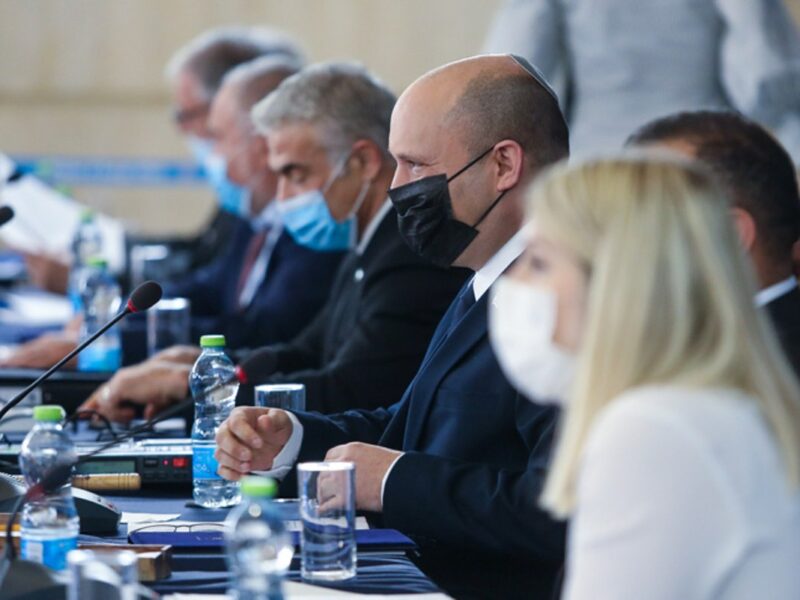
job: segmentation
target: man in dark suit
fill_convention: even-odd
[[[287,341],[297,334],[317,313],[327,299],[334,273],[344,253],[340,251],[318,252],[297,244],[283,226],[274,201],[277,184],[276,175],[268,168],[269,152],[264,138],[255,134],[249,116],[252,107],[298,69],[297,61],[271,57],[262,57],[240,66],[229,72],[211,106],[209,127],[217,152],[225,162],[228,177],[249,192],[249,232],[241,231],[227,256],[207,269],[191,275],[184,281],[168,287],[168,295],[187,297],[192,303],[192,317],[204,317],[195,329],[200,333],[212,331],[224,333],[229,348],[251,347],[260,344]]]
[[[518,232],[522,225],[524,188],[542,168],[568,155],[568,132],[554,94],[528,64],[508,56],[484,56],[453,63],[425,75],[404,92],[393,111],[390,144],[397,166],[390,195],[398,212],[400,231],[414,251],[434,262],[468,267],[476,273],[460,292],[439,325],[418,372],[399,401],[387,409],[350,411],[330,416],[241,407],[221,426],[217,439],[221,475],[234,480],[251,471],[267,471],[283,479],[284,489],[291,494],[296,461],[325,459],[353,461],[356,466],[356,506],[378,514],[382,524],[414,536],[420,547],[418,562],[445,590],[457,597],[548,598],[564,552],[564,528],[537,507],[537,497],[545,475],[555,419],[552,409],[530,403],[508,384],[495,358],[487,335],[487,292],[497,277],[520,255],[524,245]]]
[[[187,297],[192,303],[193,328],[197,334],[211,332],[225,334],[228,348],[237,348],[288,341],[315,317],[327,299],[334,276],[344,253],[340,250],[322,252],[299,245],[284,227],[274,201],[277,179],[268,166],[269,154],[265,138],[255,134],[249,115],[251,108],[297,70],[295,62],[275,57],[263,57],[237,67],[227,75],[211,107],[210,127],[219,154],[225,161],[229,178],[249,190],[250,221],[223,257],[205,269],[188,275],[185,281],[166,287],[166,295]],[[102,411],[115,420],[128,421],[135,413],[126,401],[146,400],[145,417],[153,416],[164,405],[187,394],[188,373],[200,350],[195,347],[180,347],[168,350],[146,362],[120,371],[85,403],[83,407]]]
[[[303,382],[309,410],[336,412],[353,408],[379,408],[394,402],[414,375],[438,322],[468,275],[466,270],[437,267],[415,255],[402,240],[397,227],[397,216],[386,195],[395,165],[387,149],[390,116],[395,96],[358,66],[332,63],[310,67],[286,82],[254,109],[254,121],[270,142],[270,166],[278,175],[279,198],[287,229],[299,243],[324,251],[333,243],[346,243],[349,237],[359,240],[338,271],[330,299],[313,323],[289,343],[265,349],[274,355],[273,372],[262,372],[253,383]],[[313,221],[305,220],[311,196],[316,205]]]
[[[254,110],[256,124],[269,140],[269,162],[277,176],[278,206],[282,206],[284,231],[307,252],[330,254],[352,247],[337,273],[332,267],[324,276],[309,276],[302,284],[313,289],[326,277],[336,276],[331,295],[320,314],[292,341],[263,349],[274,357],[274,372],[262,372],[253,383],[290,381],[306,384],[307,405],[314,410],[329,411],[387,406],[398,398],[415,373],[436,326],[468,274],[465,270],[440,268],[414,255],[399,235],[396,213],[385,195],[396,164],[387,151],[389,120],[395,99],[393,94],[360,67],[335,63],[311,67],[284,82]],[[165,380],[149,377],[126,378],[125,387],[112,380],[112,391],[98,407],[114,416],[122,399],[150,405],[149,413],[165,404],[167,398],[177,399],[186,396],[189,365],[177,366],[160,361]],[[243,387],[239,395],[252,404],[252,389]]]
[[[279,32],[259,27],[220,27],[203,32],[178,49],[170,59],[165,70],[173,102],[173,117],[176,126],[185,139],[194,157],[202,167],[215,193],[217,206],[206,227],[195,238],[172,245],[189,253],[189,268],[196,269],[211,263],[228,250],[229,244],[239,234],[243,223],[249,217],[241,202],[247,193],[245,189],[229,181],[225,173],[213,165],[213,139],[208,125],[212,102],[221,87],[225,75],[238,66],[262,56],[276,56],[291,59],[299,64],[303,62],[302,51],[291,39]],[[150,238],[145,240],[151,243],[158,241]]]
[[[698,160],[711,170],[730,197],[733,205],[731,212],[742,244],[752,260],[760,288],[755,302],[766,309],[794,369],[800,376],[800,291],[793,269],[793,263],[800,258],[800,199],[796,174],[790,156],[777,140],[761,126],[736,113],[711,111],[682,112],[662,118],[645,125],[630,137],[629,144],[644,146],[656,145],[680,152]]]

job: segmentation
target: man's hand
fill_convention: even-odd
[[[185,345],[177,345],[165,349],[152,356],[149,361],[160,361],[192,365],[197,359],[201,353],[201,349],[195,346]]]
[[[95,410],[113,421],[128,422],[134,417],[135,411],[131,404],[145,405],[144,418],[150,419],[169,406],[185,398],[188,393],[188,379],[191,368],[186,365],[148,361],[138,365],[121,369],[110,380],[95,391],[78,410]]]
[[[77,346],[77,335],[69,332],[60,332],[45,334],[18,347],[10,356],[0,363],[1,367],[33,368],[42,369],[51,367]],[[74,359],[65,366],[74,368],[78,359]]]
[[[292,433],[293,425],[285,410],[253,407],[237,407],[220,427],[216,436],[217,449],[215,455],[219,465],[218,473],[227,480],[237,481],[250,472],[271,469],[275,458],[284,447]]]
[[[393,463],[403,452],[387,449],[379,446],[354,442],[335,447],[330,449],[325,457],[325,461],[342,461],[355,463],[356,509],[377,512],[382,512],[381,486],[385,475]]]
[[[42,253],[24,253],[27,274],[30,282],[35,286],[50,292],[61,294],[65,294],[67,291],[70,266],[58,257],[50,254]]]

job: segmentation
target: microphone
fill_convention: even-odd
[[[13,408],[32,392],[36,387],[97,339],[120,320],[129,314],[146,311],[160,300],[162,293],[161,285],[153,281],[147,281],[138,286],[131,294],[124,309],[96,332],[90,336],[44,373],[6,403],[0,410],[0,420]]]
[[[4,225],[14,217],[14,212],[13,207],[6,205],[0,207],[0,228]]]
[[[226,378],[207,388],[205,394],[212,394],[220,389],[233,383],[238,383],[243,385],[254,384],[264,379],[273,373],[277,366],[277,358],[276,354],[272,349],[267,347],[252,352],[240,363],[235,368],[233,376]]]
[[[31,488],[28,493],[30,497],[37,497],[43,494],[49,494],[63,487],[70,479],[73,467],[82,464],[97,455],[139,434],[146,432],[158,423],[180,413],[194,404],[194,398],[190,397],[177,403],[146,422],[127,431],[118,437],[82,456],[75,463],[64,463],[54,466],[45,474],[37,485]],[[238,365],[234,376],[207,388],[204,394],[209,394],[225,386],[235,382],[246,384],[254,379],[258,379],[273,372],[277,362],[274,351],[268,348],[264,348],[251,353]]]
[[[8,573],[15,556],[12,541],[12,526],[24,503],[47,494],[52,494],[70,482],[74,468],[95,456],[137,435],[151,429],[156,424],[184,411],[194,403],[194,398],[186,398],[143,424],[128,431],[109,442],[80,457],[75,461],[64,462],[53,466],[41,479],[38,484],[29,488],[27,492],[19,497],[6,526],[6,559],[0,566],[0,589],[4,589],[4,579]],[[262,379],[273,372],[278,363],[275,353],[267,347],[249,354],[236,368],[235,376],[210,388],[205,393],[210,393],[235,381],[245,384],[256,379]],[[145,310],[157,302],[160,297],[161,290],[156,283],[157,292],[145,290],[141,290],[144,284],[131,295],[130,303],[138,310]],[[32,578],[27,570],[33,569],[47,574],[46,570],[38,570],[38,565],[25,561],[16,561],[16,576],[10,586],[25,584]],[[51,587],[57,585],[47,580],[47,594],[58,588]]]
[[[252,352],[246,356],[244,360],[236,367],[236,377],[240,384],[254,384],[273,374],[277,367],[277,354],[272,348],[267,347]]]
[[[154,425],[179,413],[193,405],[195,399],[190,397],[172,406],[146,422],[127,431],[123,434],[105,444],[82,456],[75,463],[64,463],[54,466],[45,474],[37,485],[31,488],[28,493],[30,497],[37,497],[43,494],[48,494],[63,487],[70,479],[73,467],[82,464],[97,455],[139,434],[150,430]],[[205,393],[212,393],[220,388],[235,382],[246,384],[254,378],[263,377],[265,373],[271,373],[275,368],[277,361],[274,353],[271,349],[265,348],[253,352],[237,366],[235,375],[208,388]]]
[[[70,479],[73,467],[82,464],[97,455],[135,436],[151,429],[154,425],[179,413],[193,405],[195,399],[190,397],[172,406],[146,422],[128,431],[105,444],[82,456],[75,463],[62,463],[53,467],[45,474],[37,485],[29,489],[28,497],[37,497],[43,494],[48,494],[63,487]],[[208,388],[205,393],[209,394],[220,388],[235,382],[246,384],[254,379],[262,378],[267,374],[273,372],[277,362],[275,354],[271,349],[265,348],[253,352],[249,355],[237,366],[235,375]]]

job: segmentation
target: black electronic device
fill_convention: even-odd
[[[114,373],[108,372],[70,371],[55,372],[51,377],[41,383],[20,406],[34,406],[40,404],[57,404],[63,407],[68,415],[73,412],[101,385],[107,381]],[[43,371],[34,369],[5,368],[0,370],[0,401],[4,401],[14,396],[42,375]]]
[[[191,440],[183,438],[158,439],[130,442],[120,446],[107,448],[96,454],[88,456],[107,444],[95,442],[78,442],[76,448],[80,462],[75,467],[75,473],[82,475],[139,473],[143,487],[163,487],[190,486],[192,481],[192,453]],[[20,449],[18,444],[0,445],[0,459],[6,463],[16,464]]]
[[[121,513],[114,505],[96,494],[86,490],[73,488],[72,493],[80,520],[80,533],[95,535],[100,534],[116,534],[120,523]],[[13,511],[15,505],[20,495],[24,494],[26,490],[25,484],[9,475],[0,472],[0,512],[8,513]]]

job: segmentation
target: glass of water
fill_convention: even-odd
[[[300,500],[301,536],[301,574],[304,579],[320,581],[337,581],[352,578],[356,573],[355,508],[355,473],[354,464],[350,462],[310,462],[298,464],[298,495]]]
[[[67,559],[69,570],[68,600],[137,600],[138,579],[137,560],[136,554],[129,550],[73,550],[68,553]]]
[[[174,345],[190,343],[191,325],[191,308],[190,301],[185,298],[171,298],[161,300],[147,312],[147,334],[148,356],[152,356],[158,352]]]
[[[261,407],[276,408],[293,411],[305,411],[305,386],[302,384],[267,384],[255,386],[255,406]]]

